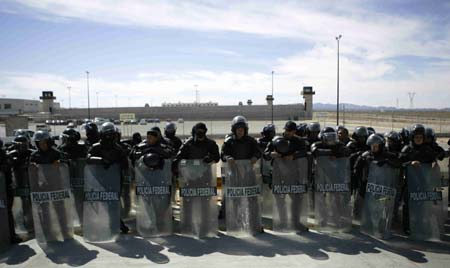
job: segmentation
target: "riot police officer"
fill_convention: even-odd
[[[64,141],[58,148],[59,150],[67,154],[68,159],[75,159],[86,158],[87,154],[87,148],[83,144],[79,144],[81,137],[80,133],[75,129],[73,128],[67,128],[67,129],[63,131],[62,136]]]
[[[7,211],[8,217],[8,223],[10,239],[10,243],[20,243],[21,239],[17,235],[15,232],[14,222],[12,210],[13,203],[14,197],[14,191],[11,172],[11,167],[7,156],[5,151],[2,147],[3,143],[0,138],[0,171],[4,174],[5,178],[6,200]]]
[[[358,193],[361,199],[363,199],[366,191],[367,180],[367,176],[369,173],[370,162],[376,161],[377,165],[381,167],[384,165],[388,165],[394,168],[400,168],[401,166],[400,160],[398,158],[395,154],[387,151],[385,147],[385,142],[384,138],[379,135],[375,134],[371,134],[368,139],[366,143],[371,149],[365,152],[356,159],[354,169],[355,175],[354,175],[357,180],[358,189]],[[356,216],[359,216],[359,210],[356,210]]]
[[[292,160],[302,157],[306,157],[307,151],[307,145],[306,141],[302,139],[295,135],[297,130],[297,125],[293,121],[289,121],[285,124],[283,136],[273,140],[273,141],[268,144],[264,153],[264,159],[269,160],[273,157],[271,156],[276,156],[281,157],[285,159]],[[286,144],[288,144],[287,149],[276,148],[281,147]],[[281,139],[285,139],[288,143],[282,142]]]
[[[66,155],[58,149],[54,148],[52,139],[49,133],[43,130],[38,130],[34,135],[33,139],[37,148],[37,150],[32,153],[30,158],[30,162],[38,164],[49,164],[54,163],[60,160],[64,160],[66,157]]]
[[[409,141],[410,139],[410,143],[402,149],[400,156],[401,161],[406,168],[409,165],[416,166],[420,166],[422,163],[427,164],[435,162],[438,158],[441,152],[436,150],[432,145],[425,143],[425,136],[426,132],[425,127],[421,124],[416,124],[411,127]],[[403,216],[403,229],[406,234],[410,235],[409,216],[409,205],[408,182],[408,177],[406,179],[403,190],[404,201]]]
[[[87,159],[87,163],[96,163],[97,159],[100,158],[103,165],[107,167],[114,164],[119,164],[122,169],[128,169],[128,162],[127,157],[125,153],[122,149],[117,143],[117,137],[116,128],[113,123],[107,122],[102,125],[99,135],[100,141],[94,144],[90,149],[88,153]],[[121,226],[120,226],[122,233],[129,233],[129,228],[121,221]],[[122,182],[119,184],[122,185]],[[121,176],[121,180],[123,179]]]
[[[173,122],[168,122],[165,127],[164,130],[164,135],[165,139],[169,141],[169,144],[173,149],[175,153],[178,153],[179,150],[182,144],[182,143],[181,139],[176,136],[176,132],[177,128],[176,124]]]
[[[100,138],[98,130],[98,126],[94,123],[92,122],[88,122],[85,126],[86,136],[87,138],[85,142],[86,146],[91,147],[98,142]]]
[[[351,141],[349,137],[349,133],[348,129],[343,126],[337,126],[336,129],[336,133],[337,131],[339,141],[346,145]]]
[[[318,137],[320,140],[312,144],[311,149],[311,153],[314,157],[323,156],[328,156],[337,158],[344,157],[348,157],[350,154],[350,150],[343,143],[338,140],[337,134],[332,127],[326,127],[320,131]]]
[[[218,146],[214,140],[210,139],[206,136],[207,130],[207,126],[203,123],[200,122],[193,126],[191,137],[186,140],[180,148],[174,162],[177,163],[182,159],[202,159],[206,163],[217,163],[220,159],[219,149]]]
[[[254,163],[260,158],[262,154],[258,147],[257,141],[252,137],[248,135],[248,124],[246,118],[242,116],[237,116],[233,118],[231,128],[232,134],[227,137],[224,142],[222,148],[222,153],[221,157],[224,162],[232,163],[236,160],[249,159]]]
[[[133,164],[141,157],[146,154],[151,153],[159,155],[165,159],[171,158],[174,154],[173,149],[166,144],[161,136],[161,133],[158,127],[152,127],[148,132],[147,130],[147,135],[146,140],[142,142],[133,149],[130,154],[130,158]]]
[[[387,133],[386,132],[384,136],[386,140],[386,148],[388,152],[396,154],[397,156],[398,157],[402,149],[402,139],[399,133],[398,133],[394,131],[391,131]]]
[[[307,135],[307,139],[310,147],[312,146],[312,144],[320,140],[318,137],[319,134],[321,130],[321,127],[319,123],[318,122],[314,122],[309,124],[306,131]]]
[[[261,137],[257,139],[258,147],[260,148],[261,152],[264,152],[269,142],[275,137],[276,131],[275,126],[272,124],[268,124],[264,126],[262,131],[261,133]]]

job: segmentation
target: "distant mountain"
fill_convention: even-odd
[[[382,111],[403,110],[410,110],[408,109],[397,109],[396,107],[384,106],[373,106],[359,105],[348,103],[341,103],[339,108],[343,111],[345,106],[345,110],[350,111],[377,111],[384,110]],[[335,111],[336,109],[336,104],[313,103],[313,109],[316,111]],[[435,110],[444,111],[450,111],[450,108],[437,109],[433,108],[417,108],[413,110],[426,111],[437,111]]]

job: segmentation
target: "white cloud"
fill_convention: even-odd
[[[314,6],[308,3],[259,1],[225,1],[221,2],[213,1],[150,1],[128,0],[116,1],[98,0],[82,1],[32,0],[20,0],[21,4],[52,18],[59,17],[71,19],[79,19],[116,25],[127,25],[147,27],[165,27],[203,31],[227,31],[256,34],[271,37],[283,37],[300,39],[317,44],[331,44],[335,42],[334,35],[343,34],[343,53],[352,54],[370,59],[381,59],[401,55],[435,56],[450,59],[450,36],[442,34],[437,34],[441,40],[435,40],[436,35],[432,21],[426,18],[409,17],[396,17],[363,9],[361,2],[349,1],[337,4],[332,2],[318,3]]]

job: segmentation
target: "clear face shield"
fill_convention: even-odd
[[[327,145],[335,145],[338,141],[338,137],[337,133],[333,132],[329,132],[327,133],[323,133],[322,137],[322,141]]]

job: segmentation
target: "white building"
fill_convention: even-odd
[[[0,98],[0,114],[5,115],[12,115],[28,113],[36,113],[41,111],[41,102],[38,100],[15,99],[8,98]]]

